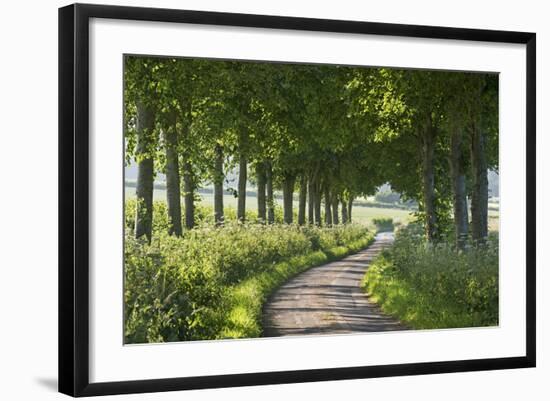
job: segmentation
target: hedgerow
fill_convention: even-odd
[[[476,247],[470,246],[460,252],[447,243],[431,244],[426,241],[419,226],[410,225],[398,232],[393,247],[381,254],[369,268],[363,280],[363,287],[372,299],[380,305],[383,311],[394,316],[404,323],[416,329],[475,327],[498,325],[498,238],[490,237],[486,245]]]
[[[229,222],[220,227],[204,222],[194,229],[186,231],[182,237],[169,236],[162,227],[157,227],[150,244],[143,239],[135,240],[132,234],[132,220],[127,217],[127,230],[125,246],[125,343],[159,342],[207,339],[259,335],[261,330],[258,312],[270,291],[297,272],[335,257],[341,257],[360,246],[366,245],[373,235],[363,227],[354,224],[330,228],[277,224],[271,225]],[[238,294],[243,292],[245,288],[251,288],[253,293],[260,293],[251,309],[238,300]],[[240,307],[244,307],[246,318],[254,323],[239,331],[234,317]],[[162,214],[161,202],[155,204],[155,213]],[[155,219],[160,226],[164,223],[160,217]]]

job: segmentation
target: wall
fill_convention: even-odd
[[[1,268],[0,291],[1,308],[0,321],[0,395],[5,399],[51,400],[65,397],[56,393],[57,323],[57,44],[57,7],[68,4],[60,1],[32,1],[3,3],[0,26],[2,54],[0,65],[0,93],[2,116],[0,127],[0,167],[4,184],[0,201],[0,264]],[[466,0],[452,2],[430,1],[356,2],[345,0],[335,2],[278,0],[267,3],[240,0],[138,1],[109,1],[114,4],[136,5],[297,16],[494,29],[536,31],[538,36],[538,209],[538,279],[539,365],[536,369],[377,379],[261,387],[128,396],[124,399],[170,400],[174,399],[211,400],[218,399],[267,400],[309,398],[328,400],[347,396],[377,399],[442,400],[521,399],[542,400],[550,397],[547,331],[550,298],[542,290],[550,284],[548,274],[544,270],[545,260],[550,257],[549,247],[545,247],[549,214],[541,207],[550,194],[548,186],[544,186],[544,177],[550,174],[550,163],[542,157],[550,145],[548,137],[543,135],[548,129],[549,117],[544,112],[550,105],[550,80],[544,75],[550,53],[550,27],[544,1],[527,0],[519,2]]]

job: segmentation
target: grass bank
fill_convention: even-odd
[[[405,324],[415,329],[425,329],[492,326],[498,325],[498,240],[492,237],[485,247],[477,248],[471,247],[465,251],[458,252],[447,244],[430,245],[424,241],[422,235],[414,224],[398,231],[393,247],[383,252],[369,268],[361,284],[373,301],[379,304],[384,312],[395,317]]]
[[[226,321],[221,333],[221,338],[249,338],[262,336],[262,312],[263,306],[271,294],[279,287],[291,278],[309,268],[337,260],[354,253],[366,247],[373,241],[374,236],[371,232],[366,234],[348,244],[334,247],[324,250],[320,250],[303,255],[297,256],[276,265],[271,269],[244,281],[232,289],[229,296],[230,306]]]

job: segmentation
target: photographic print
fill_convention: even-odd
[[[59,9],[59,391],[73,396],[87,396],[535,367],[536,363],[536,203],[535,199],[536,41],[535,33],[373,22],[151,8],[74,4]]]
[[[124,344],[132,344],[313,335],[338,335],[406,330],[446,329],[499,326],[499,73],[176,57],[125,54],[124,59]]]

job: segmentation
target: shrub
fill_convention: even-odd
[[[393,231],[394,227],[393,218],[389,217],[390,218],[373,218],[372,223],[376,226],[378,231]]]
[[[160,200],[153,201],[153,233],[157,233],[162,234],[168,230],[168,215],[167,202]],[[203,205],[201,202],[195,202],[195,223],[199,226],[206,224],[214,224],[214,210],[212,206]],[[125,202],[125,227],[131,231],[134,231],[135,219],[136,199],[127,199]],[[231,222],[237,221],[237,212],[236,208],[227,205],[224,209],[224,221]],[[279,205],[275,205],[274,214],[275,223],[283,224],[283,208]],[[258,221],[257,211],[247,209],[245,215],[246,221],[254,223]],[[182,204],[182,222],[185,222],[185,209]]]
[[[151,243],[133,239],[131,228],[127,229],[125,245],[125,339],[127,343],[175,341],[222,338],[227,336],[231,313],[235,314],[234,288],[250,279],[260,283],[277,283],[325,258],[342,256],[351,249],[345,246],[373,237],[364,227],[353,224],[331,228],[307,227],[280,224],[270,225],[229,222],[218,228],[203,219],[198,227],[184,231],[183,237],[177,238],[166,234],[163,221],[159,215]],[[261,285],[253,287],[260,293],[259,302],[263,302],[267,290],[273,290],[272,286]],[[161,202],[155,202],[155,216],[166,213]],[[127,214],[127,227],[132,223]],[[293,268],[282,268],[286,265]]]
[[[396,203],[400,202],[401,198],[400,194],[392,191],[382,191],[378,192],[375,196],[375,200],[378,202],[385,203]]]
[[[433,245],[426,242],[418,226],[411,225],[400,230],[393,247],[382,253],[370,267],[363,281],[363,287],[382,308],[385,312],[395,316],[403,322],[417,329],[463,327],[489,326],[498,324],[498,243],[493,236],[484,247],[470,247],[465,251],[457,252],[454,247],[446,243]]]
[[[223,300],[223,294],[218,283],[217,272],[213,270],[210,261],[206,259],[201,265],[188,256],[195,251],[191,249],[181,248],[177,239],[168,237],[151,245],[135,240],[130,236],[126,236],[125,249],[125,281],[124,286],[125,308],[125,342],[132,343],[173,341],[180,339],[196,339],[214,336],[220,317],[216,310]]]

